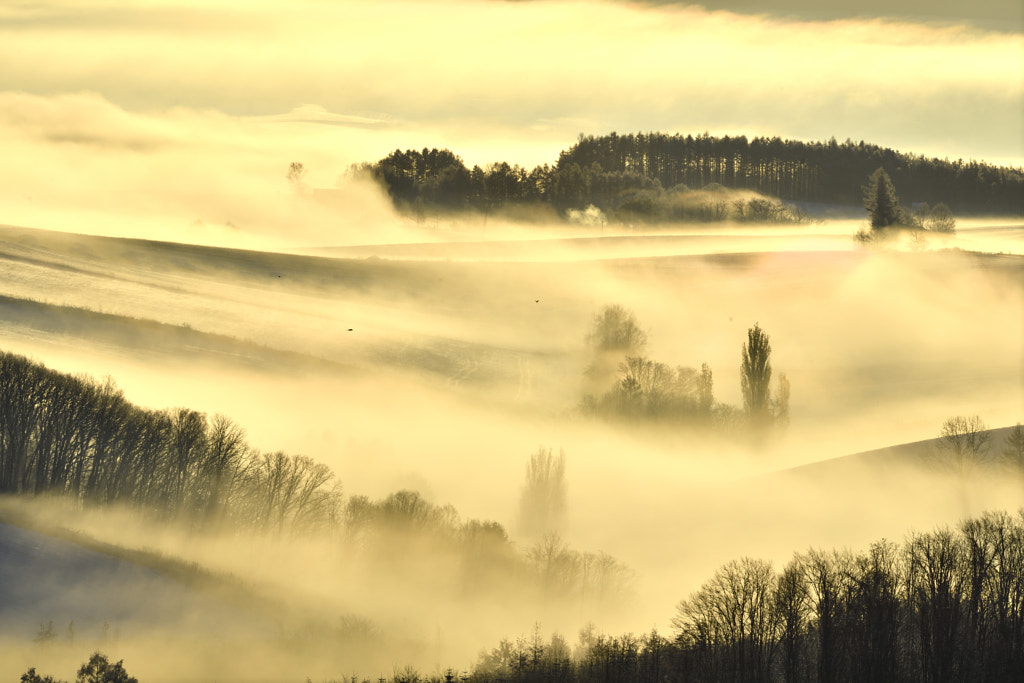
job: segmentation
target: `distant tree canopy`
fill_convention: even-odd
[[[946,203],[956,213],[1024,214],[1024,170],[970,161],[933,159],[854,141],[801,142],[777,138],[666,134],[662,133],[611,135],[580,136],[576,144],[561,153],[554,167],[546,164],[530,170],[503,161],[469,169],[453,151],[432,149],[396,151],[377,162],[359,167],[380,180],[397,206],[415,211],[433,207],[448,210],[475,209],[484,213],[510,205],[546,205],[562,213],[594,207],[622,221],[713,221],[726,219],[771,222],[801,220],[798,212],[774,199],[856,206],[862,202],[860,187],[879,167],[901,192],[909,205]],[[726,190],[742,190],[764,196],[737,199],[721,193]]]

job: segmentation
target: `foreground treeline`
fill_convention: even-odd
[[[779,572],[768,561],[746,558],[723,565],[700,589],[678,604],[673,622],[675,637],[670,640],[658,635],[603,637],[586,630],[573,650],[557,634],[547,644],[539,636],[504,642],[482,655],[472,681],[601,681],[776,682],[816,681],[822,683],[924,681],[930,683],[1020,681],[1024,678],[1024,509],[1016,515],[996,511],[961,523],[956,529],[942,528],[930,533],[911,533],[901,546],[883,539],[862,552],[813,550],[798,554]]]
[[[800,212],[774,199],[860,206],[863,180],[882,167],[900,188],[906,204],[945,202],[955,213],[1024,214],[1024,173],[1019,169],[994,166],[985,163],[931,159],[859,142],[806,142],[768,138],[698,136],[660,133],[580,137],[576,144],[561,153],[555,166],[541,165],[531,170],[504,162],[469,168],[451,150],[397,150],[383,159],[359,167],[379,180],[397,207],[418,212],[430,209],[487,211],[524,205],[549,206],[565,216],[592,206],[615,221],[718,221],[789,222],[802,220]],[[746,196],[728,190],[747,192]]]

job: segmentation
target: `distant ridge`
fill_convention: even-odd
[[[772,476],[841,480],[852,470],[867,467],[883,469],[893,467],[936,466],[935,455],[940,439],[934,438],[900,444],[827,459],[775,472]],[[1001,449],[1007,435],[1013,427],[1007,426],[987,430],[989,437],[989,457],[981,463],[982,468],[993,467],[995,463],[994,455]]]
[[[854,207],[862,205],[862,187],[875,170],[882,167],[894,182],[902,205],[946,203],[956,214],[1024,215],[1024,169],[998,166],[972,160],[939,160],[853,140],[808,142],[771,137],[722,136],[657,133],[612,134],[580,137],[574,145],[561,152],[555,164],[528,169],[502,161],[469,169],[450,149],[397,150],[377,162],[363,164],[360,169],[380,181],[397,207],[423,215],[428,210],[474,210],[482,213],[519,206],[549,207],[563,214],[592,206],[622,220],[665,221],[670,220],[787,222],[800,217],[772,205],[738,206],[736,201],[750,199],[723,194],[723,190],[751,192],[788,202],[805,202]]]

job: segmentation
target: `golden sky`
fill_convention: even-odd
[[[940,4],[933,13],[894,18],[821,16],[791,0],[773,14],[769,5],[716,3],[748,11],[744,14],[671,3],[451,0],[205,2],[81,2],[7,3],[0,10],[0,141],[7,152],[0,164],[0,198],[9,211],[0,221],[51,227],[73,213],[79,220],[145,208],[184,220],[239,224],[238,210],[207,212],[209,197],[231,203],[278,186],[289,161],[303,161],[311,186],[331,187],[351,163],[379,159],[395,148],[449,147],[471,165],[503,160],[529,166],[551,162],[581,134],[646,131],[759,135],[815,140],[852,138],[925,155],[1024,164],[1021,118],[1024,45],[1018,23],[989,31],[997,19],[959,17]],[[159,182],[160,197],[148,196]]]

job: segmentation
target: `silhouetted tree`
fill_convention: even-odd
[[[597,351],[606,352],[620,352],[624,354],[636,355],[643,351],[647,341],[647,335],[639,326],[633,312],[618,304],[604,306],[595,316],[591,330],[587,337],[588,344]]]
[[[748,332],[748,338],[742,349],[741,380],[741,388],[744,401],[744,409],[749,417],[756,423],[764,423],[770,415],[771,407],[770,382],[772,373],[770,360],[771,348],[768,335],[756,324]]]
[[[773,606],[776,578],[769,562],[748,558],[725,564],[691,597],[679,603],[672,624],[678,631],[681,644],[698,650],[700,671],[704,679],[723,681],[769,681],[777,639],[778,613]]]
[[[981,461],[982,456],[986,450],[990,435],[984,423],[978,415],[973,416],[955,416],[946,419],[941,427],[939,437],[939,448],[946,453],[952,467],[959,473],[966,473],[974,465]]]
[[[1017,423],[1007,434],[1003,448],[1000,455],[1003,461],[1008,465],[1019,470],[1024,474],[1024,429],[1020,423]]]
[[[586,342],[592,353],[592,359],[585,373],[588,384],[585,393],[602,391],[606,388],[619,364],[628,356],[640,356],[647,342],[647,334],[639,327],[634,313],[620,304],[605,305],[594,317],[591,328],[586,337]]]
[[[92,655],[88,661],[80,667],[76,677],[76,683],[138,683],[137,679],[128,675],[123,666],[123,660],[111,664],[106,656],[97,652]]]
[[[956,222],[948,206],[944,203],[940,202],[931,209],[924,220],[924,227],[930,230],[938,232],[949,233],[955,232]]]
[[[300,194],[304,192],[305,188],[305,178],[307,172],[303,164],[299,162],[291,162],[285,177],[292,186],[296,192]]]
[[[802,643],[807,630],[810,595],[803,566],[799,558],[796,558],[786,566],[778,577],[773,608],[778,622],[779,644],[785,683],[795,683],[799,680],[802,669],[803,655]]]
[[[34,667],[27,670],[20,678],[20,683],[64,683],[60,681],[49,675],[41,676],[37,674]]]
[[[869,178],[868,183],[864,188],[864,206],[869,215],[871,227],[878,230],[899,223],[899,204],[895,189],[889,176],[880,166]]]
[[[854,680],[865,681],[895,681],[899,679],[898,661],[899,639],[901,625],[901,587],[905,583],[900,571],[899,548],[884,540],[871,545],[868,552],[854,557],[850,571],[847,624],[851,667]]]
[[[968,581],[964,571],[965,563],[964,549],[958,538],[948,529],[940,529],[932,534],[913,534],[906,547],[908,597],[920,645],[920,678],[931,683],[951,683],[959,678],[963,644],[962,634],[965,600]]]
[[[804,579],[808,587],[817,643],[817,675],[820,683],[832,683],[840,679],[845,660],[844,655],[844,600],[847,590],[846,578],[849,574],[848,568],[849,558],[844,554],[813,549],[799,559],[804,571]]]
[[[518,520],[521,531],[527,536],[537,538],[549,533],[561,533],[564,529],[566,506],[565,453],[561,450],[556,457],[551,450],[541,447],[532,455],[527,463],[525,481],[520,496]]]
[[[80,667],[75,678],[75,683],[138,683],[137,679],[128,675],[123,665],[123,660],[111,664],[108,658],[101,653],[97,652],[90,656],[89,660]],[[37,674],[35,668],[31,668],[19,678],[22,683],[64,683],[48,675],[42,676]]]

